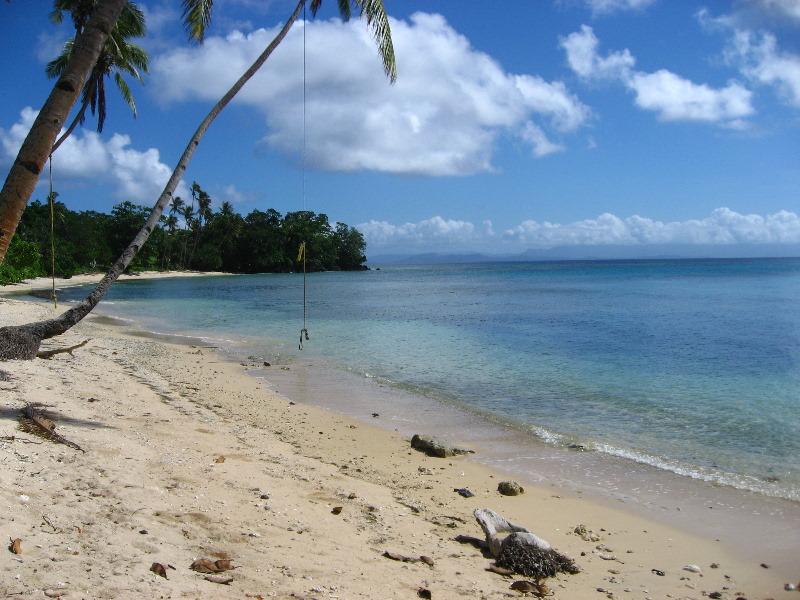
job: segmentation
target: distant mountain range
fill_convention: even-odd
[[[564,246],[547,249],[531,249],[518,254],[446,253],[399,254],[386,254],[369,256],[367,264],[373,266],[384,264],[476,263],[485,262],[553,261],[566,260],[672,259],[703,258],[752,258],[775,257],[800,257],[800,244],[741,244],[719,245],[648,245],[634,246],[626,245]]]

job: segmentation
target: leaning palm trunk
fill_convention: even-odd
[[[212,109],[194,133],[170,178],[144,225],[101,281],[85,299],[59,316],[49,320],[17,326],[0,327],[0,360],[35,358],[42,340],[51,338],[64,333],[85,317],[99,302],[111,286],[124,271],[149,237],[174,192],[203,136],[217,116],[233,98],[248,80],[254,75],[284,38],[301,13],[306,0],[300,0],[294,12],[278,34],[251,66]],[[52,146],[54,135],[48,147]]]
[[[11,168],[0,193],[0,265],[4,260],[8,247],[35,187],[58,134],[73,108],[91,71],[98,59],[108,37],[128,0],[102,0],[94,11],[84,30],[75,40],[73,52],[66,67],[34,122]]]

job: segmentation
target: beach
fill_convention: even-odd
[[[785,584],[800,582],[796,559],[773,562],[774,556],[797,554],[798,546],[777,545],[772,556],[754,557],[731,544],[650,518],[619,501],[616,506],[584,498],[580,491],[523,481],[524,495],[501,496],[497,484],[514,476],[478,463],[474,455],[434,458],[411,448],[408,435],[293,400],[275,392],[267,374],[258,379],[247,374],[265,369],[264,364],[227,362],[214,347],[168,343],[91,316],[66,334],[43,344],[45,350],[88,342],[84,347],[46,359],[1,362],[0,498],[6,515],[1,532],[10,543],[3,560],[0,593],[9,598],[418,598],[499,598],[519,596],[510,586],[519,579],[486,571],[494,560],[465,539],[483,537],[472,511],[487,507],[537,534],[574,560],[582,572],[546,580],[554,598],[800,598],[800,592],[784,590]],[[42,406],[56,424],[58,433],[83,450],[21,432],[17,421],[26,402]],[[58,314],[51,306],[1,297],[0,325],[28,322]],[[234,568],[206,575],[189,569],[196,559],[229,560]],[[37,280],[13,290],[48,288],[49,280]],[[574,530],[581,525],[598,535],[580,537]],[[163,564],[165,577],[150,569]],[[447,440],[468,447],[470,440]],[[57,285],[82,283],[77,277]],[[472,498],[454,492],[469,489]]]

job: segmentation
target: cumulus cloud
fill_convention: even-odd
[[[236,101],[263,113],[268,131],[263,141],[273,148],[296,157],[302,153],[304,108],[307,164],[315,168],[332,171],[374,170],[400,174],[463,175],[493,171],[492,158],[498,135],[512,135],[527,143],[536,157],[564,148],[563,137],[579,128],[590,118],[590,110],[559,81],[549,82],[535,75],[507,73],[492,57],[476,50],[438,14],[415,13],[408,21],[391,20],[392,32],[398,61],[399,79],[393,87],[387,83],[370,33],[359,20],[346,23],[336,20],[298,23],[258,74],[243,89]],[[164,103],[195,99],[216,100],[272,39],[276,31],[260,29],[248,34],[235,31],[224,37],[210,37],[202,47],[176,50],[153,59],[151,88]],[[303,31],[306,27],[305,100],[304,102]]]
[[[767,33],[758,34],[744,30],[735,30],[730,47],[726,54],[729,62],[738,66],[743,74],[751,80],[760,84],[775,87],[780,95],[789,105],[800,108],[800,55],[784,52],[779,49],[776,38],[773,34]]]
[[[598,217],[564,225],[533,221],[526,221],[504,232],[504,237],[518,241],[531,247],[549,247],[562,245],[647,244],[710,244],[759,243],[793,244],[800,243],[800,217],[795,213],[784,211],[765,216],[752,214],[743,215],[724,207],[716,209],[705,219],[670,222],[662,222],[639,216],[633,216],[625,219],[606,213]]]
[[[641,108],[657,112],[662,120],[687,120],[719,122],[737,121],[743,117],[751,115],[754,111],[751,104],[752,92],[734,81],[724,88],[715,89],[703,84],[694,83],[666,70],[660,70],[654,73],[634,73],[627,84],[636,93],[635,104]]]
[[[566,52],[569,65],[574,72],[583,78],[606,79],[627,79],[635,63],[635,59],[627,49],[620,52],[611,53],[605,59],[598,54],[599,42],[591,27],[583,25],[580,32],[575,32],[561,39],[561,45]]]
[[[753,114],[752,92],[738,82],[733,81],[723,88],[713,88],[705,84],[697,84],[665,69],[650,73],[633,70],[635,59],[627,49],[611,53],[605,57],[599,55],[599,41],[592,28],[584,25],[579,32],[574,32],[561,40],[561,47],[565,50],[568,63],[574,72],[585,79],[607,79],[621,81],[635,96],[635,104],[642,109],[656,112],[660,119],[716,122],[725,126],[741,128],[743,123],[742,119]]]
[[[542,249],[565,246],[588,246],[621,245],[633,246],[662,245],[800,244],[800,216],[796,213],[783,210],[766,216],[751,214],[744,215],[724,207],[713,210],[707,218],[682,221],[663,222],[636,215],[624,219],[607,212],[595,218],[564,224],[528,220],[497,235],[489,221],[478,227],[467,221],[447,220],[437,216],[417,223],[407,223],[398,226],[382,221],[373,221],[356,226],[363,233],[371,252],[400,251],[404,252],[427,251],[452,251],[478,250],[494,252],[505,251],[520,251],[531,248]]]
[[[146,206],[154,205],[173,170],[160,161],[158,150],[152,148],[143,152],[130,148],[131,140],[129,136],[114,133],[108,141],[104,141],[98,133],[87,130],[79,130],[68,137],[53,156],[54,174],[58,181],[70,184],[108,184],[114,188],[114,197],[121,202],[126,200]],[[38,112],[29,107],[21,111],[20,120],[7,130],[0,128],[0,146],[2,150],[0,162],[10,164],[15,158]],[[176,195],[188,195],[188,188],[181,182]]]
[[[445,246],[450,247],[463,248],[480,241],[486,234],[493,235],[490,222],[484,222],[483,232],[469,222],[458,220],[448,220],[436,216],[416,223],[406,223],[402,225],[393,225],[385,221],[371,221],[361,224],[356,227],[364,236],[369,246],[382,247],[400,246],[410,249],[420,249]]]

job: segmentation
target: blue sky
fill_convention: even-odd
[[[383,74],[377,52],[364,22],[336,20],[335,2],[328,0],[315,20],[299,24],[206,135],[177,193],[186,199],[193,180],[211,194],[215,206],[229,200],[241,214],[273,208],[281,212],[310,210],[359,228],[368,242],[368,254],[475,251],[496,254],[563,246],[629,245],[633,254],[649,245],[741,244],[798,251],[800,233],[800,0],[719,1],[669,0],[508,0],[501,5],[473,0],[385,0],[393,31],[399,78],[392,87]],[[191,45],[180,28],[179,0],[139,2],[148,15],[149,34],[138,43],[150,53],[151,67],[144,86],[128,78],[139,110],[136,120],[113,87],[108,90],[109,113],[102,135],[91,119],[59,149],[54,158],[54,186],[70,209],[107,211],[124,199],[151,207],[200,119],[272,38],[295,4],[289,0],[218,0],[204,46]],[[1,18],[0,167],[7,168],[52,85],[43,70],[70,33],[70,24],[54,25],[48,19],[51,3],[41,0],[0,2]],[[42,181],[33,198],[45,199],[47,192]],[[303,44],[306,58],[304,101]]]

